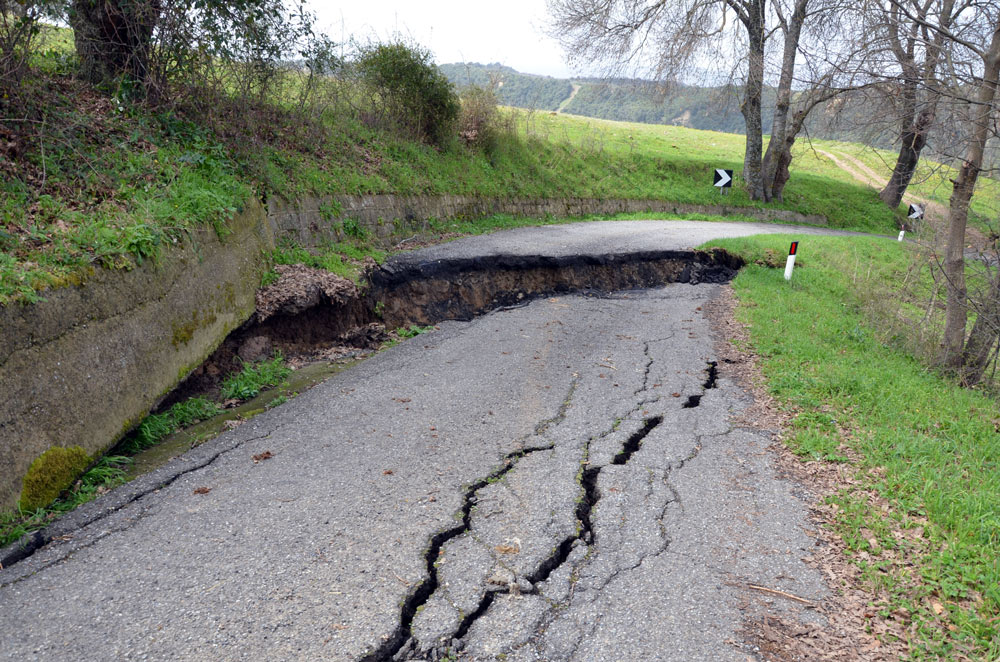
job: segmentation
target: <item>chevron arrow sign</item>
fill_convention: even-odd
[[[714,186],[721,188],[728,188],[732,186],[733,171],[724,169],[716,169],[714,175]]]

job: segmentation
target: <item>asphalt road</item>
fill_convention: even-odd
[[[826,592],[819,575],[801,561],[814,542],[803,533],[805,509],[792,486],[776,476],[765,435],[730,422],[749,397],[710,367],[717,360],[704,307],[719,291],[716,285],[674,285],[597,297],[568,296],[545,299],[462,323],[453,322],[394,347],[176,460],[152,475],[87,507],[102,516],[0,573],[0,660],[346,660],[381,659],[559,660],[757,660],[740,635],[744,622],[767,609],[810,619],[796,601],[754,601],[750,584],[817,600]],[[520,230],[480,239],[480,251],[577,251],[588,241],[602,250],[634,242],[622,223]],[[746,233],[753,225],[683,223],[672,247],[694,246],[713,234]],[[476,251],[476,239],[422,251],[426,260],[445,251]]]

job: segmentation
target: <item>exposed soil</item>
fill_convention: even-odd
[[[432,324],[446,319],[469,320],[493,309],[523,304],[537,297],[570,292],[607,292],[663,285],[669,283],[719,283],[731,280],[743,264],[741,259],[721,250],[710,251],[671,251],[639,252],[627,255],[554,257],[501,255],[470,259],[440,260],[430,262],[389,264],[370,273],[373,298],[382,302],[381,315],[388,328],[414,324]]]
[[[722,250],[711,251],[670,251],[619,256],[591,256],[558,258],[497,256],[464,260],[377,265],[370,263],[364,273],[369,283],[360,287],[340,276],[301,265],[277,265],[278,280],[257,293],[255,315],[227,338],[217,350],[156,407],[158,411],[195,394],[216,396],[224,376],[239,369],[243,363],[268,358],[279,350],[294,368],[318,361],[332,361],[373,350],[389,338],[386,331],[412,325],[426,325],[449,319],[468,320],[497,308],[524,304],[535,298],[566,292],[600,293],[680,282],[725,282],[732,279],[743,262]]]
[[[807,462],[794,455],[781,441],[782,433],[794,414],[779,408],[767,392],[757,355],[739,347],[750,347],[748,329],[735,319],[736,299],[730,286],[724,286],[720,296],[705,309],[716,331],[716,350],[720,358],[719,373],[736,381],[753,396],[753,404],[741,414],[735,423],[771,433],[774,440],[771,450],[779,474],[796,482],[811,500],[809,519],[813,529],[806,531],[816,542],[812,555],[802,560],[821,572],[830,589],[830,596],[818,604],[815,610],[826,622],[822,625],[790,621],[775,615],[758,616],[762,611],[753,607],[766,596],[747,594],[745,630],[746,644],[760,651],[761,658],[775,662],[851,660],[866,662],[888,662],[904,658],[908,652],[906,624],[892,617],[883,618],[872,606],[873,595],[862,586],[859,568],[847,560],[844,541],[828,527],[836,512],[822,501],[840,488],[854,484],[854,463]],[[843,446],[839,452],[851,457],[851,450]]]

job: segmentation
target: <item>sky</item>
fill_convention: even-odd
[[[500,63],[522,72],[570,78],[575,72],[565,64],[562,50],[557,42],[545,35],[545,28],[549,20],[544,0],[506,0],[485,2],[481,0],[399,0],[335,1],[308,0],[308,6],[317,16],[319,29],[339,43],[352,37],[363,42],[370,38],[387,40],[397,32],[431,50],[438,64],[461,62]]]

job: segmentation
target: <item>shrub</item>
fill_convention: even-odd
[[[452,135],[460,106],[454,87],[432,62],[430,52],[418,46],[398,42],[373,45],[362,49],[355,64],[358,78],[367,108],[361,109],[370,124],[395,128],[442,146]]]
[[[493,89],[476,86],[470,86],[461,95],[461,111],[458,123],[459,136],[466,145],[490,153],[496,149],[503,134],[513,135],[514,129],[512,122],[506,121],[498,108],[498,99]]]
[[[52,11],[55,4],[52,0],[0,0],[0,108],[4,107],[4,101],[17,93],[31,53],[41,31],[40,19]]]

